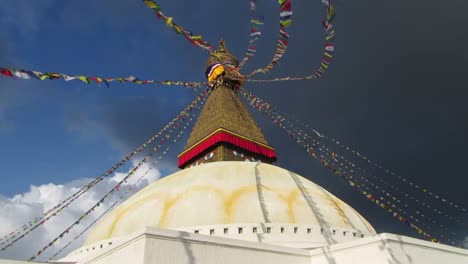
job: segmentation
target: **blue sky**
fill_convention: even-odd
[[[84,176],[97,175],[107,166],[155,132],[197,94],[183,87],[165,87],[112,84],[110,89],[104,86],[84,85],[78,81],[64,82],[19,81],[3,79],[1,83],[2,89],[2,105],[0,109],[1,144],[9,153],[4,172],[11,176],[0,187],[0,194],[9,195],[28,190],[30,184],[39,184],[49,182],[64,182]],[[204,81],[204,68],[207,55],[200,49],[193,46],[164,25],[141,1],[123,0],[119,1],[90,1],[72,2],[50,1],[12,1],[2,7],[2,21],[0,30],[3,46],[1,61],[3,66],[51,72],[116,77],[136,76],[143,79],[194,81]],[[167,2],[163,6],[166,14],[176,16],[176,21],[196,33],[202,34],[215,45],[222,36],[227,39],[229,48],[235,53],[242,55],[248,42],[249,23],[248,19],[249,5],[231,4],[225,7],[220,3],[210,3],[210,7],[193,3],[185,4],[182,10],[179,4]],[[239,20],[235,13],[225,14],[226,27],[219,27],[203,13],[212,13],[220,8],[228,11],[231,7],[246,19]],[[276,3],[258,6],[272,13],[269,22],[275,19]],[[273,40],[277,33],[276,27],[271,25],[271,33],[266,36]],[[142,112],[146,116],[142,119],[132,121],[132,116]],[[266,44],[266,48],[273,52],[274,45]],[[125,112],[125,117],[118,119],[117,114]],[[226,29],[232,31],[229,35],[223,34]],[[268,61],[264,61],[253,66],[260,66]],[[33,158],[34,154],[40,154],[40,158]],[[124,132],[120,126],[126,127]]]
[[[458,26],[466,23],[465,15],[456,13],[466,4],[456,0],[450,5],[433,1],[377,3],[361,0],[351,4],[337,0],[337,50],[334,64],[324,78],[318,81],[247,86],[252,90],[287,112],[326,133],[341,139],[403,175],[408,176],[458,201],[467,202],[465,166],[468,128],[466,124],[468,92],[460,87],[468,80],[462,69],[468,59],[466,48],[468,41]],[[30,191],[30,185],[63,184],[78,179],[98,176],[128,152],[149,138],[197,95],[194,91],[181,87],[142,86],[114,83],[109,87],[73,82],[0,79],[0,157],[1,173],[0,196],[9,197]],[[54,0],[28,1],[7,0],[0,8],[0,66],[49,72],[116,77],[134,75],[143,79],[171,79],[185,81],[203,81],[207,54],[170,30],[139,0],[63,1]],[[248,44],[248,1],[166,1],[161,3],[166,14],[174,16],[176,22],[205,37],[214,45],[222,37],[226,39],[228,48],[240,58]],[[350,189],[341,181],[313,162],[262,116],[254,114],[271,144],[278,149],[279,165],[309,177],[349,203],[368,218],[379,230],[414,235]],[[323,12],[320,1],[296,1],[289,49],[281,63],[269,76],[300,75],[308,73],[319,63],[323,37],[320,22]],[[259,10],[265,17],[265,32],[258,44],[258,55],[249,61],[246,71],[268,63],[274,50],[277,33],[277,5],[275,1],[259,1]],[[164,163],[163,174],[175,171],[176,153],[184,148],[185,142],[177,144]]]
[[[148,110],[164,110],[164,114],[152,113],[159,117],[154,121],[161,125],[193,98],[194,92],[180,87],[141,87],[133,85],[89,86],[74,82],[51,82],[2,80],[2,127],[0,143],[11,158],[4,165],[6,180],[0,187],[0,194],[9,195],[28,190],[29,185],[50,182],[65,182],[79,177],[95,175],[120,157],[127,146],[106,129],[106,124],[102,124],[102,115],[112,115],[143,102],[148,103]],[[182,65],[176,60],[184,50],[193,53],[203,53],[173,36],[140,1],[121,1],[125,7],[116,7],[110,2],[97,4],[92,1],[66,4],[56,1],[41,3],[11,1],[11,5],[2,9],[3,17],[1,28],[7,51],[2,60],[5,66],[56,72],[104,76],[124,76],[135,75],[141,78],[189,80],[201,80],[203,70],[195,71],[196,63],[192,59]],[[155,131],[137,132],[148,136]],[[149,124],[149,129],[158,127]],[[180,44],[173,48],[175,42]]]

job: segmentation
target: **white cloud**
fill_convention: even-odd
[[[78,190],[80,186],[90,182],[93,179],[83,178],[62,185],[58,184],[50,183],[37,186],[31,186],[29,191],[21,194],[17,194],[12,197],[6,197],[0,196],[0,208],[2,208],[0,215],[0,239],[9,233],[48,210]],[[59,215],[51,219],[24,238],[19,241],[12,247],[0,253],[0,258],[4,258],[24,260],[29,258],[46,245],[73,223],[86,211],[99,201],[105,193],[109,191],[113,186],[127,175],[127,173],[119,172],[107,178],[80,197]],[[160,175],[159,169],[152,165],[148,164],[143,164],[139,170],[127,181],[113,197],[105,200],[104,204],[100,206],[88,217],[50,248],[45,251],[38,260],[46,260],[65,245],[77,235],[102,213],[143,175],[146,171],[150,170],[142,181],[140,181],[130,195],[141,189],[145,186],[159,179]],[[81,245],[86,237],[86,233],[65,250],[59,257],[67,254]]]

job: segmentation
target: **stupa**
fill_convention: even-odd
[[[209,59],[207,65],[207,76],[212,84],[211,93],[189,137],[186,148],[179,156],[178,165],[182,170],[161,179],[138,192],[106,216],[89,234],[83,245],[56,263],[146,263],[286,263],[440,263],[461,263],[468,259],[468,251],[407,237],[390,234],[377,234],[369,222],[350,206],[318,185],[292,172],[272,164],[277,159],[275,149],[269,145],[262,132],[237,94],[237,89],[242,83],[238,73],[238,61],[227,49],[225,43],[221,40],[219,48]]]

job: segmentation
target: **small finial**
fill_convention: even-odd
[[[224,39],[221,38],[219,42],[218,52],[227,52],[227,49],[226,48]]]

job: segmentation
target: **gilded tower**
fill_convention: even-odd
[[[185,168],[199,164],[218,161],[261,161],[269,164],[276,160],[275,150],[268,144],[262,132],[239,97],[237,91],[242,82],[238,68],[239,62],[227,49],[223,40],[221,40],[218,49],[209,58],[207,64],[207,77],[211,82],[211,93],[190,135],[185,149],[178,157],[178,167]]]

